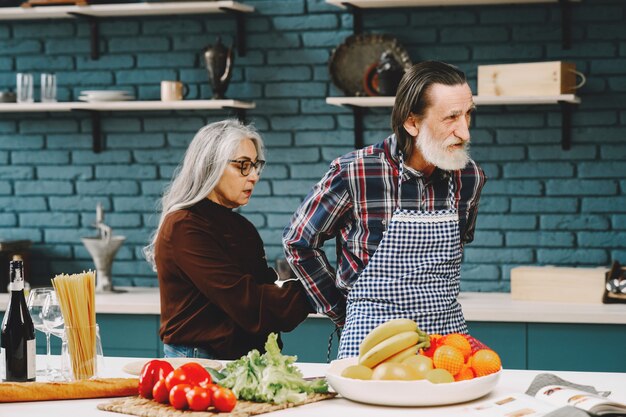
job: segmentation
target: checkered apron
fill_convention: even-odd
[[[461,307],[457,300],[460,287],[460,268],[462,253],[458,215],[454,197],[455,193],[452,176],[449,183],[449,209],[434,211],[420,210],[405,210],[400,207],[403,166],[401,161],[398,189],[398,203],[388,227],[376,251],[348,294],[346,323],[341,333],[338,358],[357,356],[360,343],[368,333],[378,325],[395,318],[409,318],[415,320],[421,329],[429,333],[449,334],[454,332],[468,333]]]

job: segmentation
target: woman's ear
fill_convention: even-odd
[[[403,126],[406,131],[410,136],[415,137],[418,135],[419,131],[419,124],[414,116],[410,116],[404,121]]]

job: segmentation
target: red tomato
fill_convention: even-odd
[[[169,401],[171,405],[175,408],[179,410],[183,410],[187,408],[188,404],[186,396],[187,391],[191,390],[192,386],[188,384],[178,384],[171,389],[169,393]]]
[[[233,410],[236,405],[237,400],[234,394],[229,388],[219,387],[213,394],[213,404],[216,409],[220,412],[229,412]]]
[[[194,386],[205,386],[212,383],[212,379],[209,373],[203,366],[196,362],[190,362],[179,367],[183,369],[187,377],[187,383],[188,383]]]
[[[188,384],[194,386],[199,386],[206,385],[212,382],[210,374],[199,364],[194,362],[190,362],[179,367],[168,374],[166,378],[166,385],[170,390],[175,386],[181,384]]]
[[[154,400],[160,403],[165,404],[169,403],[169,391],[166,386],[165,379],[160,379],[154,386],[152,392],[152,396]]]
[[[186,398],[190,409],[194,411],[205,411],[211,404],[212,396],[210,391],[202,387],[197,386],[186,392]]]
[[[152,393],[154,385],[161,379],[166,377],[173,369],[172,365],[168,362],[160,360],[151,360],[144,365],[140,375],[138,387],[139,395],[148,399],[152,398]]]

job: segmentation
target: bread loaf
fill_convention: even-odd
[[[138,378],[99,378],[101,379],[75,381],[69,382],[25,382],[21,383],[7,382],[0,383],[0,403],[13,402],[58,400],[115,397],[137,395],[138,391]]]

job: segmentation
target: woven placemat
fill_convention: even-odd
[[[109,402],[97,405],[99,410],[108,411],[146,417],[213,417],[217,416],[224,417],[245,417],[262,414],[328,399],[335,397],[337,393],[328,393],[324,394],[310,394],[304,402],[295,404],[293,403],[275,404],[267,403],[260,403],[245,401],[238,401],[236,406],[232,412],[228,413],[219,413],[210,409],[206,412],[184,411],[177,410],[168,405],[160,404],[155,401],[139,397],[127,397],[113,400]]]

